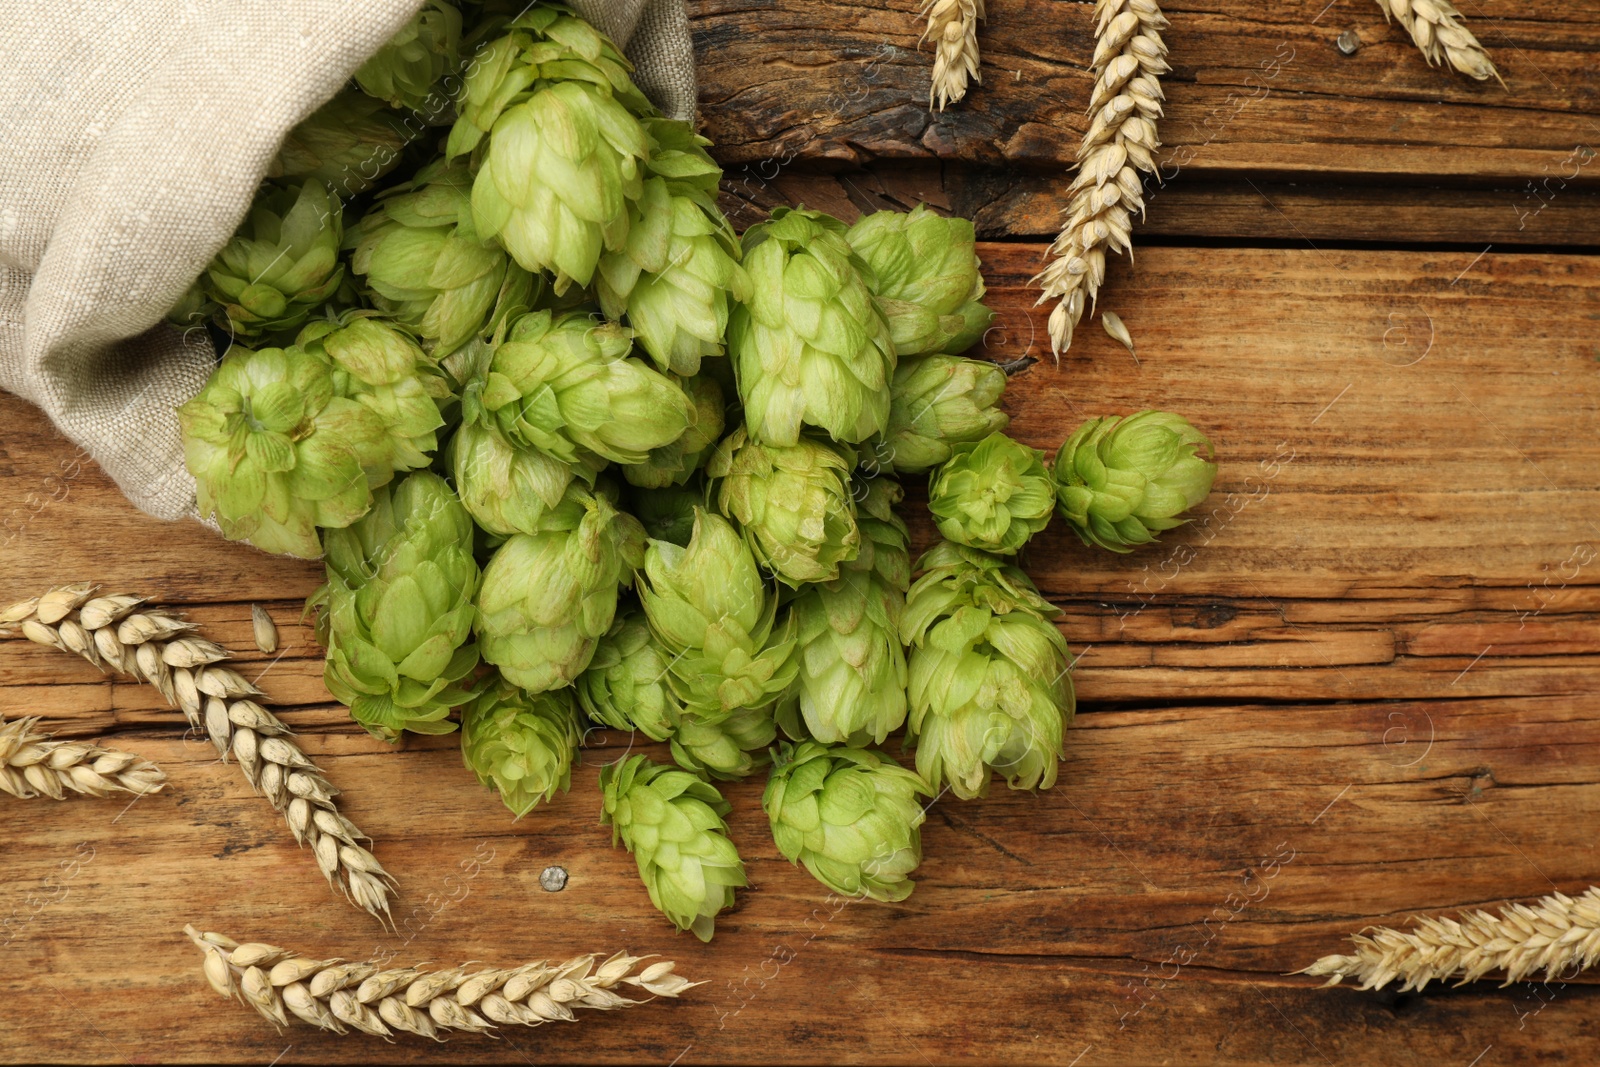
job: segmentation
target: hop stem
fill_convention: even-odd
[[[1458,919],[1423,917],[1410,932],[1380,927],[1351,937],[1356,947],[1354,955],[1329,955],[1296,973],[1328,978],[1327,985],[1335,985],[1348,978],[1359,983],[1362,989],[1376,989],[1394,981],[1404,981],[1400,991],[1421,990],[1432,981],[1456,978],[1461,985],[1502,970],[1506,986],[1543,971],[1546,979],[1588,968],[1600,958],[1600,889],[1591,887],[1575,899],[1558,892],[1540,899],[1533,906],[1515,903],[1502,906],[1498,917],[1479,909]]]
[[[1106,250],[1131,253],[1131,218],[1134,211],[1144,212],[1140,172],[1155,173],[1154,153],[1159,146],[1156,121],[1162,114],[1163,95],[1158,78],[1170,69],[1165,60],[1167,49],[1158,32],[1168,25],[1154,0],[1096,0],[1097,45],[1093,61],[1096,83],[1090,103],[1091,123],[1076,154],[1080,170],[1069,188],[1068,221],[1048,251],[1049,263],[1033,280],[1043,291],[1037,302],[1058,301],[1047,323],[1056,360],[1070,345],[1074,329],[1104,280]]]
[[[143,795],[161,790],[167,778],[158,766],[134,754],[85,742],[52,740],[49,735],[34,731],[37,719],[27,718],[0,723],[0,791],[25,800],[44,795],[60,801],[68,792],[104,797],[115,791]]]
[[[145,608],[145,598],[129,595],[96,596],[91,584],[60,587],[0,612],[0,637],[17,628],[28,640],[80,655],[95,665],[148,681],[184,713],[191,726],[204,729],[225,762],[232,753],[253,789],[264,796],[282,814],[299,843],[310,845],[320,870],[351,902],[385,923],[391,922],[389,900],[394,881],[359,840],[370,840],[338,812],[334,790],[321,771],[290,738],[288,727],[254,700],[262,692],[233,670],[218,665],[230,656],[228,650],[194,635],[195,625],[166,610]]]
[[[240,944],[222,935],[185,926],[185,933],[205,953],[204,974],[214,989],[224,997],[237,997],[281,1029],[293,1016],[316,1027],[342,1034],[349,1028],[389,1039],[397,1030],[437,1039],[441,1029],[485,1033],[498,1024],[535,1026],[550,1021],[573,1021],[575,1008],[615,1010],[640,1004],[618,993],[620,987],[670,999],[697,985],[674,973],[674,964],[666,960],[635,970],[646,958],[619,952],[597,964],[593,954],[556,962],[543,961],[509,969],[426,971],[413,967],[385,969],[374,963],[308,959],[278,947],[259,943]]]
[[[1460,72],[1479,81],[1494,77],[1504,88],[1505,84],[1483,46],[1461,21],[1461,13],[1447,0],[1375,0],[1387,18],[1397,20],[1410,35],[1430,65],[1448,64]]]
[[[925,0],[920,14],[929,22],[921,40],[934,42],[935,58],[930,87],[929,107],[942,111],[948,105],[964,98],[969,80],[981,84],[979,68],[979,51],[976,36],[977,22],[986,18],[984,0]]]

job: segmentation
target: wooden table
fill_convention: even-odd
[[[675,1062],[1508,1064],[1592,1059],[1600,1000],[1589,982],[1396,994],[1322,988],[1293,972],[1367,924],[1587,887],[1595,878],[1600,766],[1600,296],[1598,167],[1572,167],[1600,138],[1599,3],[1466,4],[1510,91],[1431,70],[1375,7],[1349,0],[1272,7],[1225,0],[1171,5],[1167,183],[1100,298],[1132,327],[1138,361],[1087,321],[1059,368],[1049,361],[1028,281],[1054,222],[1089,83],[1091,4],[992,0],[981,91],[940,117],[923,110],[928,61],[906,3],[793,0],[781,5],[694,0],[705,126],[729,167],[728,206],[748,225],[770,204],[798,200],[844,213],[923,200],[977,217],[999,322],[989,355],[1040,358],[1014,377],[1006,401],[1018,437],[1051,450],[1085,417],[1155,405],[1184,413],[1216,440],[1222,473],[1200,521],[1129,558],[1088,552],[1059,526],[1035,539],[1025,562],[1064,612],[1081,702],[1056,789],[933,807],[916,892],[904,905],[839,904],[776,854],[759,809],[760,781],[731,786],[732,826],[754,882],[708,946],[670,932],[597,819],[596,773],[629,739],[594,734],[569,794],[518,823],[462,770],[452,737],[376,743],[330,702],[301,605],[321,571],[142,516],[28,405],[0,395],[0,498],[10,510],[0,551],[0,603],[78,578],[177,604],[248,662],[403,884],[395,935],[333,898],[277,817],[146,688],[21,640],[0,643],[0,711],[38,715],[59,736],[107,736],[167,768],[169,790],[131,805],[84,800],[0,804],[0,915],[13,917],[0,984],[0,1056],[9,1060]],[[622,947],[668,955],[705,984],[679,1001],[441,1048],[273,1029],[204,986],[184,922],[327,956],[503,961]],[[281,627],[283,655],[262,657],[249,641],[250,603],[265,604]],[[542,892],[537,879],[552,864],[571,874],[565,891]],[[1332,42],[1353,27],[1364,46],[1348,58]]]

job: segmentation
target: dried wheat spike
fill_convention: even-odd
[[[130,595],[95,596],[94,586],[82,584],[59,588],[0,612],[0,636],[16,630],[32,641],[78,654],[100,667],[137,677],[157,687],[194,727],[203,728],[224,761],[235,757],[251,786],[281,812],[298,842],[310,847],[319,868],[331,884],[362,910],[391,925],[389,898],[395,882],[360,841],[371,841],[337,811],[336,793],[317,766],[291,740],[289,728],[254,700],[263,693],[223,663],[230,655],[226,649],[194,635],[196,627],[170,611],[146,607],[146,598]]]
[[[984,0],[924,0],[920,15],[929,22],[921,41],[934,41],[935,57],[930,89],[929,106],[942,112],[949,103],[959,102],[965,96],[969,80],[981,84],[978,46],[976,36],[977,22],[986,18]]]
[[[1497,971],[1505,973],[1505,986],[1542,972],[1546,979],[1590,968],[1600,957],[1600,889],[1591,887],[1576,899],[1557,893],[1542,898],[1532,906],[1516,903],[1501,906],[1499,917],[1478,909],[1458,919],[1423,917],[1410,932],[1378,927],[1353,936],[1355,955],[1328,955],[1298,973],[1328,978],[1327,986],[1348,978],[1359,982],[1362,989],[1373,989],[1403,979],[1402,991],[1421,990],[1431,981],[1454,978],[1461,985]]]
[[[1447,0],[1375,0],[1387,18],[1396,19],[1410,35],[1431,66],[1447,63],[1460,72],[1480,81],[1493,77],[1505,88],[1505,84],[1485,50],[1473,34],[1462,24],[1460,12]]]
[[[0,791],[25,800],[44,795],[60,801],[70,792],[104,798],[115,791],[143,795],[161,790],[167,778],[157,765],[134,754],[79,741],[58,741],[34,730],[38,719],[27,718],[0,722]]]
[[[185,932],[205,954],[204,975],[219,995],[237,997],[281,1029],[291,1015],[313,1026],[343,1034],[347,1027],[389,1040],[397,1030],[440,1040],[439,1030],[485,1033],[497,1024],[536,1026],[549,1021],[574,1021],[574,1008],[613,1010],[641,1004],[616,992],[621,987],[671,999],[697,985],[675,974],[672,961],[654,962],[635,973],[636,966],[652,957],[634,957],[620,951],[597,965],[593,954],[558,962],[542,961],[508,969],[425,971],[412,967],[384,969],[373,963],[307,959],[275,946],[240,942],[187,925]]]
[[[1047,252],[1048,264],[1032,281],[1043,288],[1038,302],[1058,301],[1047,323],[1055,359],[1071,345],[1074,329],[1104,280],[1106,249],[1131,253],[1131,213],[1144,210],[1140,172],[1155,173],[1154,153],[1159,146],[1156,121],[1163,113],[1159,76],[1170,69],[1159,31],[1168,25],[1154,0],[1096,0],[1097,45],[1092,64],[1097,77],[1089,108],[1091,122],[1076,153],[1080,171],[1068,188],[1067,223]]]

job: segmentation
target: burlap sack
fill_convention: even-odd
[[[286,132],[333,95],[358,67],[421,6],[414,0],[0,0],[0,319],[0,387],[31,400],[106,470],[135,505],[158,518],[176,519],[192,512],[196,489],[184,466],[174,408],[198,392],[215,361],[209,343],[197,335],[188,343],[159,322],[237,227]],[[568,0],[623,46],[639,68],[638,82],[667,113],[689,119],[695,102],[692,55],[682,0]]]

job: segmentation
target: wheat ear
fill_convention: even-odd
[[[929,106],[942,112],[949,103],[959,102],[965,96],[969,80],[981,84],[977,38],[977,22],[986,18],[984,0],[924,0],[920,15],[929,22],[921,40],[934,42],[935,56],[930,89]]]
[[[1362,989],[1373,989],[1403,979],[1401,991],[1420,990],[1432,981],[1454,978],[1460,985],[1502,970],[1506,986],[1543,971],[1546,979],[1591,967],[1600,957],[1600,890],[1592,887],[1575,899],[1557,892],[1530,905],[1515,903],[1502,906],[1498,917],[1478,909],[1458,919],[1426,917],[1416,920],[1416,928],[1406,931],[1375,927],[1351,938],[1356,947],[1355,955],[1329,955],[1296,973],[1328,977],[1328,986],[1348,978],[1359,982]]]
[[[1159,75],[1170,70],[1159,31],[1168,25],[1155,0],[1096,0],[1097,44],[1092,63],[1097,78],[1089,108],[1092,119],[1076,154],[1080,171],[1068,188],[1067,222],[1047,253],[1048,264],[1032,281],[1043,288],[1037,303],[1058,301],[1047,322],[1055,358],[1070,346],[1075,327],[1104,280],[1106,249],[1131,253],[1132,212],[1144,210],[1140,172],[1154,173],[1158,141],[1156,121],[1163,113]]]
[[[94,586],[82,584],[55,589],[0,612],[0,636],[17,629],[31,641],[80,655],[97,666],[137,677],[155,686],[197,728],[203,728],[224,761],[235,756],[250,786],[281,812],[299,844],[309,844],[322,874],[357,906],[388,923],[393,879],[359,841],[371,841],[337,811],[337,792],[291,738],[289,728],[254,700],[262,692],[232,669],[217,665],[230,656],[225,648],[193,635],[197,627],[171,611],[145,607],[145,598],[129,595],[95,596]]]
[[[25,800],[44,795],[60,801],[70,792],[102,798],[116,791],[142,795],[159,791],[167,778],[157,765],[136,755],[86,742],[54,740],[47,734],[34,731],[38,719],[26,718],[0,723],[0,791]]]
[[[1504,82],[1482,45],[1460,20],[1462,14],[1447,0],[1375,0],[1388,19],[1392,17],[1408,32],[1431,66],[1447,63],[1458,71],[1480,81],[1493,77],[1505,88]]]
[[[675,974],[672,961],[657,962],[634,972],[645,959],[618,952],[597,965],[593,954],[558,962],[541,961],[510,969],[423,971],[414,967],[384,969],[375,963],[308,959],[272,945],[240,942],[187,926],[184,931],[205,954],[204,974],[214,989],[224,997],[237,997],[281,1028],[292,1015],[313,1026],[343,1034],[348,1028],[389,1039],[396,1030],[438,1039],[440,1029],[484,1033],[498,1024],[533,1026],[552,1021],[573,1021],[575,1007],[612,1011],[641,1003],[620,995],[618,987],[671,998],[697,985]]]

